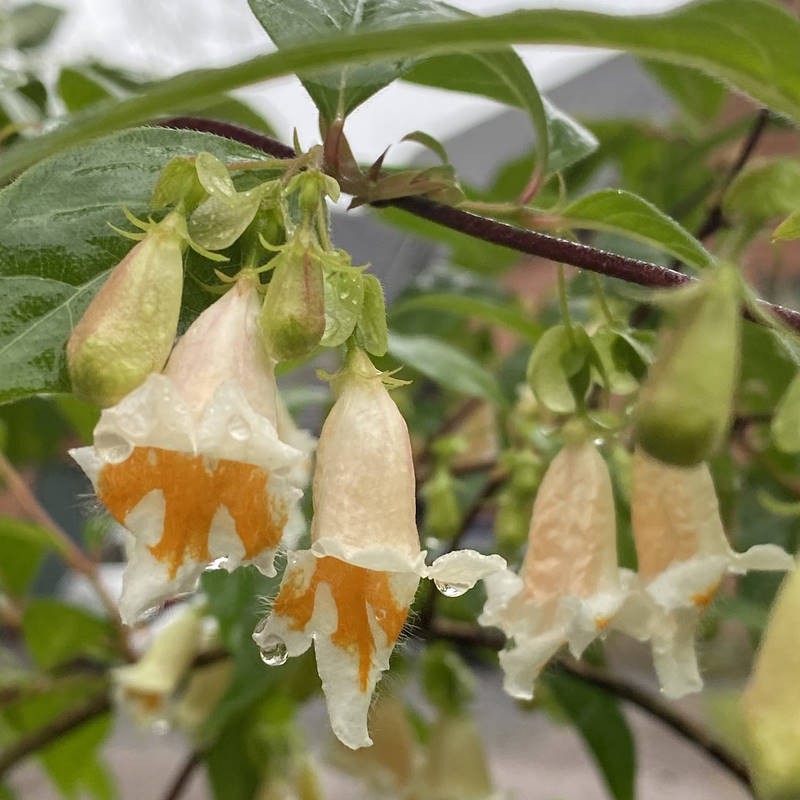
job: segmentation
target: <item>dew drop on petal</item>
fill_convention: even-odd
[[[99,454],[109,463],[120,463],[126,460],[131,454],[133,450],[133,446],[125,439],[117,434],[111,433],[100,433],[95,438],[94,445]]]
[[[446,582],[438,580],[433,580],[438,590],[446,597],[454,598],[462,595],[468,591],[469,585],[465,584]]]
[[[254,630],[252,636],[254,640],[264,632],[266,628],[270,618],[269,616],[265,616],[259,621]]]
[[[260,656],[263,662],[269,666],[280,666],[286,663],[288,657],[288,653],[286,645],[280,637],[272,635],[267,637],[261,644],[260,651]]]
[[[242,416],[238,415],[234,415],[229,420],[227,424],[227,429],[230,436],[237,441],[244,441],[250,438],[252,432],[250,426]]]
[[[205,571],[216,571],[221,569],[225,569],[228,563],[229,559],[223,556],[215,559],[206,566]]]

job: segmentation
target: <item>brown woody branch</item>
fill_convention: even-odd
[[[448,228],[487,242],[510,248],[518,252],[577,267],[609,277],[650,288],[669,288],[692,282],[692,278],[674,269],[617,254],[536,231],[524,229],[420,197],[407,197],[383,202],[376,205],[390,205]],[[163,126],[211,133],[238,141],[272,156],[280,158],[291,158],[296,155],[292,149],[272,138],[226,122],[194,117],[177,117],[159,123]],[[800,312],[780,305],[759,301],[762,310],[773,315],[794,330],[800,332]],[[749,313],[743,312],[749,318],[753,319]]]

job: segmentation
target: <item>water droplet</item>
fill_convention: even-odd
[[[283,640],[276,636],[272,635],[267,637],[261,644],[260,651],[260,655],[263,662],[269,666],[280,666],[286,663],[288,656],[287,648]]]
[[[259,621],[254,630],[252,635],[253,639],[257,642],[257,638],[264,632],[266,628],[270,618],[269,616],[265,616]]]
[[[244,418],[239,415],[234,415],[229,420],[227,426],[228,432],[231,437],[238,441],[246,441],[251,435],[251,430],[250,426]]]
[[[378,622],[382,622],[386,619],[387,613],[385,609],[375,609],[374,612],[375,617]]]
[[[95,436],[94,445],[101,457],[110,463],[120,463],[126,460],[131,454],[133,450],[133,446],[127,440],[115,433],[102,432]]]
[[[171,722],[166,718],[156,718],[150,725],[151,732],[159,736],[163,736],[169,733],[172,728]]]
[[[470,587],[466,584],[455,583],[433,580],[438,590],[446,597],[454,598],[463,595]]]
[[[205,571],[214,571],[226,568],[229,559],[223,556],[215,559],[206,566]]]

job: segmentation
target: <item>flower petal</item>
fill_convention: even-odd
[[[565,642],[565,630],[561,628],[548,631],[540,635],[528,639],[502,651],[499,655],[499,660],[504,673],[504,690],[512,697],[522,700],[531,700],[534,695],[534,684],[544,666],[558,651]]]
[[[474,587],[477,582],[506,569],[506,560],[497,554],[484,555],[473,550],[465,549],[447,553],[435,559],[431,566],[426,569],[424,576],[434,580],[437,584],[455,586],[465,591]]]
[[[390,655],[404,624],[419,581],[418,575],[411,573],[392,573],[366,569],[329,556],[316,558],[309,550],[292,554],[271,614],[254,635],[254,640],[263,648],[273,647],[282,642],[288,655],[299,655],[314,640],[318,668],[334,732],[343,743],[354,749],[371,744],[367,729],[367,715],[373,691],[381,672],[388,668]]]

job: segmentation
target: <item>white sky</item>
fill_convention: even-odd
[[[69,10],[46,57],[49,64],[75,63],[90,57],[150,74],[166,75],[191,68],[231,64],[274,48],[248,8],[245,0],[48,0]],[[498,105],[486,99],[395,82],[354,112],[348,123],[348,136],[358,158],[375,158],[387,145],[420,128],[443,140],[497,113]],[[289,142],[293,128],[297,128],[304,147],[318,140],[316,111],[295,78],[282,78],[238,94],[264,113],[283,139]],[[474,13],[488,15],[519,8],[556,7],[627,13],[657,13],[683,4],[680,0],[451,0],[452,4]],[[607,58],[608,52],[583,48],[534,46],[517,48],[541,89],[545,91]]]

